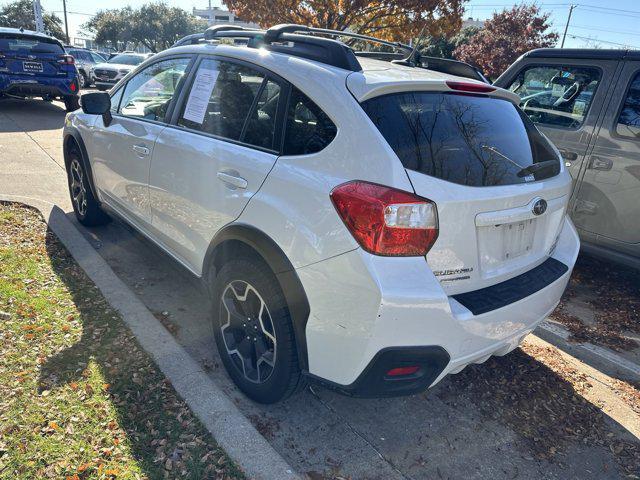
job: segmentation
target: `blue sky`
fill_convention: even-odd
[[[640,2],[636,0],[618,0],[606,2],[599,0],[580,0],[573,12],[565,47],[581,47],[598,45],[604,48],[618,48],[624,45],[640,49]],[[102,0],[98,2],[83,0],[67,0],[67,7],[69,14],[69,30],[72,37],[76,36],[80,26],[99,8],[116,8],[128,5],[137,7],[151,0]],[[467,5],[467,12],[465,17],[470,16],[481,19],[487,19],[495,12],[515,4],[506,0],[471,0]],[[570,2],[565,0],[537,1],[544,11],[550,12],[554,29],[562,35],[569,11]],[[169,4],[181,7],[190,11],[194,7],[205,7],[209,0],[165,0]],[[44,9],[61,14],[62,8],[62,0],[41,0]],[[220,0],[212,0],[213,5],[221,5]],[[0,5],[6,4],[9,0],[0,0]]]

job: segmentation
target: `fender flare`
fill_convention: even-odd
[[[68,142],[70,137],[72,137],[80,149],[81,157],[81,161],[89,182],[89,186],[94,197],[100,206],[94,180],[90,161],[84,142],[79,131],[75,127],[71,126],[72,127],[65,127],[63,135],[63,152],[66,168],[68,165],[69,159]]]
[[[286,255],[273,239],[257,228],[250,225],[239,223],[232,223],[222,228],[210,244],[206,253],[203,268],[203,279],[211,278],[212,271],[215,267],[215,260],[218,250],[225,242],[232,241],[240,242],[258,253],[274,273],[286,300],[293,324],[296,345],[300,366],[303,371],[308,371],[308,357],[306,337],[306,327],[310,312],[309,303],[303,286],[292,264]]]

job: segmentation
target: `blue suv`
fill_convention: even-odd
[[[36,32],[22,29],[6,28],[0,28],[0,96],[25,98],[40,97],[44,100],[49,101],[58,98],[64,101],[67,112],[79,109],[79,89],[78,74],[73,56],[67,54],[61,42],[53,37]]]

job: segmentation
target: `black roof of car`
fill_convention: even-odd
[[[542,48],[529,51],[523,55],[523,57],[544,58],[557,58],[580,59],[591,59],[636,60],[640,59],[640,50],[612,49],[579,49],[569,48],[565,49],[551,48]]]

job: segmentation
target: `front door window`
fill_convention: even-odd
[[[168,107],[174,95],[190,61],[190,58],[177,58],[162,61],[149,66],[138,73],[127,82],[120,104],[119,113],[124,116],[138,118],[160,122],[168,122],[166,115]]]
[[[521,99],[520,105],[534,123],[556,127],[562,127],[576,129],[582,125],[590,106],[600,80],[600,72],[597,68],[548,65],[549,66],[530,66],[521,71],[508,88],[512,92],[517,93]]]

